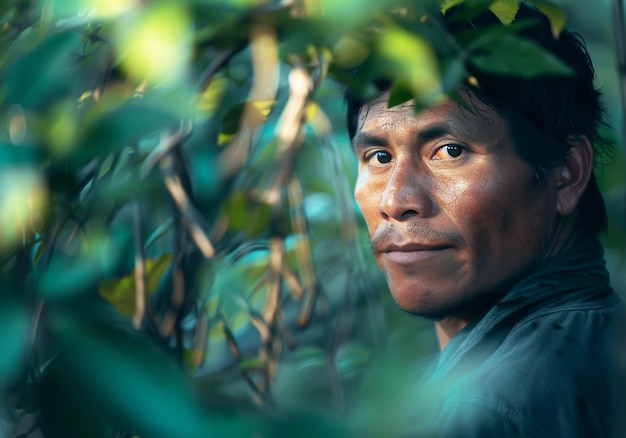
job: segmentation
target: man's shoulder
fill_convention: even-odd
[[[445,393],[443,411],[449,420],[473,412],[485,421],[504,423],[521,431],[520,435],[555,433],[560,435],[570,427],[573,434],[578,428],[597,432],[604,436],[610,435],[608,428],[614,420],[618,402],[620,382],[626,383],[626,365],[622,358],[626,353],[626,308],[617,300],[605,301],[559,306],[540,310],[518,320],[512,325],[493,328],[492,335],[497,337],[499,330],[506,333],[496,347],[482,356],[478,346],[474,353],[480,357],[459,362],[458,367],[449,380]]]

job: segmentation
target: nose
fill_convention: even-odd
[[[427,188],[428,184],[423,173],[421,176],[418,168],[412,163],[396,163],[383,192],[379,208],[380,215],[387,220],[391,220],[402,221],[417,217],[424,218],[431,216],[433,213],[433,201]]]

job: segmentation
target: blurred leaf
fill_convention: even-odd
[[[473,55],[469,61],[477,68],[487,73],[515,76],[523,78],[531,78],[543,75],[556,75],[571,76],[573,72],[570,67],[554,55],[548,52],[532,41],[511,35],[503,35],[496,41],[491,41],[491,36],[485,40],[478,39],[471,45],[475,48],[487,50],[491,53]]]
[[[99,294],[113,305],[120,313],[126,316],[133,316],[135,309],[135,299],[136,291],[135,272],[131,273],[119,279],[110,279],[102,281],[98,290]],[[151,296],[156,290],[161,278],[172,262],[172,254],[166,253],[155,259],[149,258],[145,260],[145,269],[146,293],[147,297]]]
[[[220,105],[228,84],[228,79],[218,76],[213,78],[205,89],[201,93],[198,105],[201,110],[206,112],[211,113],[217,109]]]
[[[165,222],[158,226],[158,227],[146,240],[144,244],[144,251],[146,251],[155,243],[170,232],[173,227],[174,222],[172,218],[168,218]]]
[[[316,366],[325,366],[328,362],[328,357],[326,352],[322,349],[318,347],[305,347],[299,349],[290,355],[290,361],[299,369],[301,369]]]
[[[361,345],[353,344],[349,344],[339,349],[335,358],[338,369],[342,375],[347,375],[356,372],[359,368],[369,361],[372,355],[371,350]]]
[[[463,4],[462,8],[455,12],[452,21],[458,21],[471,20],[485,11],[494,3],[494,0],[451,0],[443,2],[445,5],[444,12],[446,12],[454,6],[461,4]]]
[[[262,369],[264,364],[260,357],[253,357],[245,358],[238,362],[237,367],[242,371],[252,371]]]
[[[44,253],[47,246],[46,242],[44,241],[43,241],[37,245],[36,248],[35,253],[33,257],[33,266],[36,266]]]
[[[27,414],[31,414],[36,412],[40,407],[40,403],[38,391],[38,385],[34,384],[27,384],[24,390],[20,395],[16,403],[16,409],[24,410]]]
[[[321,12],[321,18],[328,23],[328,27],[334,25],[341,24],[343,30],[348,30],[357,26],[362,25],[373,19],[376,13],[381,11],[392,3],[390,0],[344,0],[340,1],[332,0],[318,0],[318,11]]]
[[[441,8],[441,9],[444,14],[451,8],[465,2],[465,0],[440,0]]]
[[[334,57],[333,62],[343,68],[353,68],[362,63],[369,55],[369,49],[366,44],[354,37],[349,35],[345,35],[339,39],[333,47],[333,51]]]
[[[170,83],[183,79],[187,65],[191,57],[192,32],[191,19],[184,3],[168,2],[152,2],[139,13],[127,15],[124,20],[120,20],[116,35],[116,48],[121,57],[122,67],[134,78],[139,81],[147,80],[151,84]]]
[[[488,41],[491,44],[496,45],[501,38],[506,35],[514,35],[523,30],[539,23],[539,19],[523,19],[505,26],[499,25],[494,25],[476,29],[470,29],[459,32],[454,37],[463,45],[472,50],[476,48],[475,45],[487,44]]]
[[[519,9],[519,4],[520,0],[500,0],[492,3],[489,8],[498,18],[503,24],[507,25],[511,24],[514,20],[517,13]]]
[[[249,200],[245,194],[241,193],[234,193],[228,200],[225,207],[225,213],[230,225],[230,229],[236,231],[245,231],[249,237],[256,236],[269,228],[272,215],[271,209],[266,203],[256,203]]]
[[[222,124],[220,132],[220,135],[234,135],[238,131],[241,119],[246,103],[242,102],[232,106],[226,113],[222,119]]]
[[[0,145],[0,221],[2,225],[0,229],[0,251],[9,250],[19,243],[26,236],[30,236],[39,230],[35,229],[35,223],[42,220],[48,203],[48,189],[45,184],[44,176],[35,165],[25,165],[30,161],[34,160],[38,152],[34,147]]]
[[[48,115],[48,119],[46,124],[47,132],[47,138],[50,149],[53,154],[58,157],[65,157],[69,156],[76,146],[77,136],[79,132],[79,127],[77,118],[74,113],[75,105],[73,101],[65,101],[54,106]]]
[[[129,169],[122,169],[113,176],[102,181],[98,181],[90,198],[86,200],[83,204],[93,214],[108,214],[123,205],[135,199],[150,197],[162,192],[162,185],[156,176],[151,176],[141,179],[137,172],[133,172]]]
[[[120,106],[115,106],[115,102],[103,103],[93,111],[92,117],[87,120],[81,137],[79,141],[79,147],[71,158],[78,163],[84,163],[95,157],[102,156],[118,150],[138,140],[143,136],[165,129],[169,129],[176,126],[180,120],[175,114],[158,103],[141,99],[132,99],[125,102]],[[105,108],[111,104],[113,108]]]
[[[0,169],[4,169],[14,167],[34,166],[38,165],[42,157],[41,150],[34,146],[23,145],[18,146],[4,143],[5,144],[0,143]]]
[[[468,74],[466,70],[464,61],[458,57],[442,62],[442,84],[443,92],[448,95],[456,91],[462,82],[466,78]]]
[[[68,349],[69,358],[66,378],[76,384],[82,385],[86,393],[93,395],[106,412],[111,412],[118,421],[141,436],[170,438],[176,436],[204,438],[209,431],[211,436],[252,436],[254,428],[253,419],[242,414],[236,416],[224,411],[209,411],[197,403],[190,390],[190,384],[181,367],[154,347],[152,343],[138,334],[112,328],[86,319],[81,321],[65,316],[56,320],[57,331],[72,348]]]
[[[138,4],[131,0],[80,0],[85,6],[89,6],[91,13],[100,18],[109,18],[114,17],[131,10]]]
[[[22,55],[10,66],[5,80],[7,105],[16,104],[28,109],[39,107],[56,99],[64,97],[73,90],[76,82],[72,69],[76,62],[74,58],[80,51],[82,35],[76,32],[60,32],[49,35],[31,51]]]
[[[133,261],[132,240],[132,235],[128,229],[117,227],[110,230],[107,235],[100,232],[92,232],[89,239],[85,241],[80,253],[76,256],[58,253],[53,258],[49,266],[37,281],[37,290],[40,297],[51,299],[61,299],[74,298],[82,294],[95,294],[101,279],[115,275]]]
[[[401,104],[402,104],[413,99],[413,93],[409,85],[406,84],[406,78],[400,78],[396,80],[390,93],[387,105],[388,109]]]
[[[547,16],[550,21],[553,35],[555,39],[558,38],[561,32],[564,28],[566,23],[566,16],[564,10],[559,7],[553,3],[548,1],[542,0],[531,0],[531,3],[537,7],[541,12]]]
[[[2,354],[0,354],[0,382],[5,382],[16,372],[24,359],[24,355],[27,347],[30,330],[30,318],[28,313],[23,306],[12,300],[0,297],[0,345],[2,345]]]
[[[441,81],[437,59],[431,45],[421,37],[398,27],[394,27],[384,32],[380,37],[378,43],[378,52],[399,70],[395,73],[404,83],[404,88],[410,90],[417,101],[430,104],[441,97]],[[399,95],[404,98],[406,93],[398,91]]]

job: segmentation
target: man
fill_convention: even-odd
[[[596,154],[611,146],[599,133],[604,124],[600,96],[593,84],[593,68],[581,40],[565,30],[556,41],[547,18],[533,8],[522,3],[515,19],[533,18],[539,21],[521,33],[561,58],[576,72],[576,77],[545,77],[529,80],[474,73],[479,86],[463,85],[460,91],[467,108],[449,99],[415,115],[413,102],[387,109],[390,82],[379,81],[380,95],[369,102],[347,94],[349,130],[360,167],[354,193],[369,230],[373,252],[397,304],[407,312],[433,319],[442,352],[421,389],[424,399],[411,422],[416,436],[504,436],[572,437],[624,436],[622,396],[625,392],[624,305],[611,288],[598,235],[606,230],[606,212],[593,172]],[[498,24],[497,18],[489,12],[469,23],[473,27]]]

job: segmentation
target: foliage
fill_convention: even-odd
[[[390,106],[413,99],[422,107],[453,93],[471,68],[524,77],[570,73],[557,59],[515,35],[515,26],[504,26],[462,37],[449,34],[441,24],[441,4],[430,0],[415,1],[408,6],[385,0],[303,0],[284,2],[245,0],[134,1],[130,0],[9,0],[0,4],[0,338],[3,349],[0,361],[7,421],[26,437],[31,426],[49,436],[252,436],[253,432],[269,436],[297,431],[298,435],[342,434],[341,427],[327,415],[339,416],[357,404],[355,420],[361,427],[385,390],[383,381],[369,380],[370,395],[357,399],[364,365],[383,353],[386,334],[384,283],[363,250],[367,246],[348,185],[354,172],[345,159],[351,153],[332,131],[333,122],[343,110],[337,97],[345,86],[366,96],[373,92],[373,78],[398,75]],[[467,0],[470,15],[491,7],[506,24],[518,6],[518,1]],[[555,35],[564,27],[564,13],[550,1],[532,1],[551,18]],[[308,413],[315,402],[328,406],[323,416]]]

